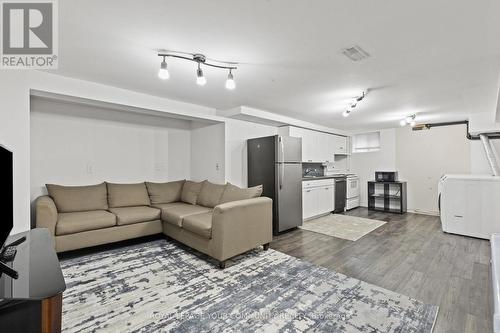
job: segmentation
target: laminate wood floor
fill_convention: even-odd
[[[435,333],[448,332],[474,332],[485,333],[492,332],[492,297],[489,241],[443,233],[439,217],[407,213],[402,215],[369,211],[365,208],[357,208],[345,214],[386,221],[387,223],[369,234],[354,242],[299,229],[275,237],[270,247],[290,255],[353,277],[440,307],[434,330]]]

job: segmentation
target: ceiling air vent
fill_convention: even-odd
[[[354,46],[346,48],[341,51],[344,55],[353,61],[356,62],[367,58],[370,57],[370,54],[357,45],[354,45]]]

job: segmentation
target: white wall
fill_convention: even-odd
[[[207,179],[212,182],[221,184],[225,182],[225,134],[224,123],[206,126],[206,124],[193,124],[191,131],[191,180],[200,181]]]
[[[485,174],[492,175],[492,171],[487,160],[485,151],[481,141],[479,140],[470,141],[471,153],[471,174]],[[492,139],[490,142],[492,143],[494,148],[498,155],[500,155],[500,139]],[[497,161],[500,166],[500,161],[497,157]]]
[[[238,186],[247,187],[247,151],[246,140],[252,138],[275,135],[279,132],[277,127],[264,125],[231,119],[226,120],[225,135],[225,147],[226,181]]]
[[[0,142],[14,151],[14,227],[11,233],[16,233],[30,229],[30,93],[31,89],[101,101],[109,103],[119,104],[167,113],[198,117],[206,119],[221,119],[215,115],[214,109],[197,105],[175,101],[132,91],[81,80],[64,77],[45,72],[26,70],[21,71],[2,71],[0,78]]]
[[[380,130],[380,150],[378,151],[362,153],[352,153],[350,161],[350,167],[351,171],[359,175],[360,179],[360,204],[365,207],[368,205],[367,198],[367,181],[374,180],[375,176],[375,171],[392,171],[396,170],[396,145],[395,147],[396,134],[395,129]]]
[[[142,115],[139,122],[127,112],[114,111],[93,108],[99,115],[100,120],[82,113],[88,108],[70,104],[39,101],[32,102],[31,123],[31,201],[45,192],[45,183],[53,183],[71,185],[82,185],[98,183],[103,181],[120,182],[163,181],[190,178],[190,122]]]
[[[478,161],[476,155],[484,154],[479,143],[467,140],[465,136],[465,126],[434,127],[430,130],[414,131],[409,127],[381,130],[381,149],[375,152],[361,153],[355,153],[351,155],[351,170],[360,175],[360,200],[361,206],[367,206],[367,180],[373,180],[375,171],[398,171],[400,180],[407,180],[408,192],[408,210],[418,212],[434,214],[438,213],[437,202],[437,187],[438,181],[442,174],[449,173],[471,173],[471,166],[475,163],[475,171],[489,167],[485,160]]]
[[[400,179],[407,181],[407,200],[408,210],[418,212],[434,214],[438,214],[437,195],[437,187],[440,177],[444,174],[469,174],[471,170],[471,142],[466,137],[466,125],[455,125],[457,126],[435,127],[429,130],[414,131],[409,127],[396,128],[396,169],[398,170]]]

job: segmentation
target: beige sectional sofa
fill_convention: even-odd
[[[120,184],[108,183],[86,186],[65,186],[46,184],[48,195],[39,197],[36,201],[36,226],[46,228],[54,235],[57,253],[138,237],[162,233],[218,260],[222,269],[227,259],[261,245],[267,249],[272,237],[272,200],[261,196],[262,186],[245,189],[229,184],[223,185],[211,183],[207,181],[195,182],[182,180],[166,183],[152,183]]]

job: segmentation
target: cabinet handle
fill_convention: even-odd
[[[308,190],[305,192],[310,192],[312,190]]]

